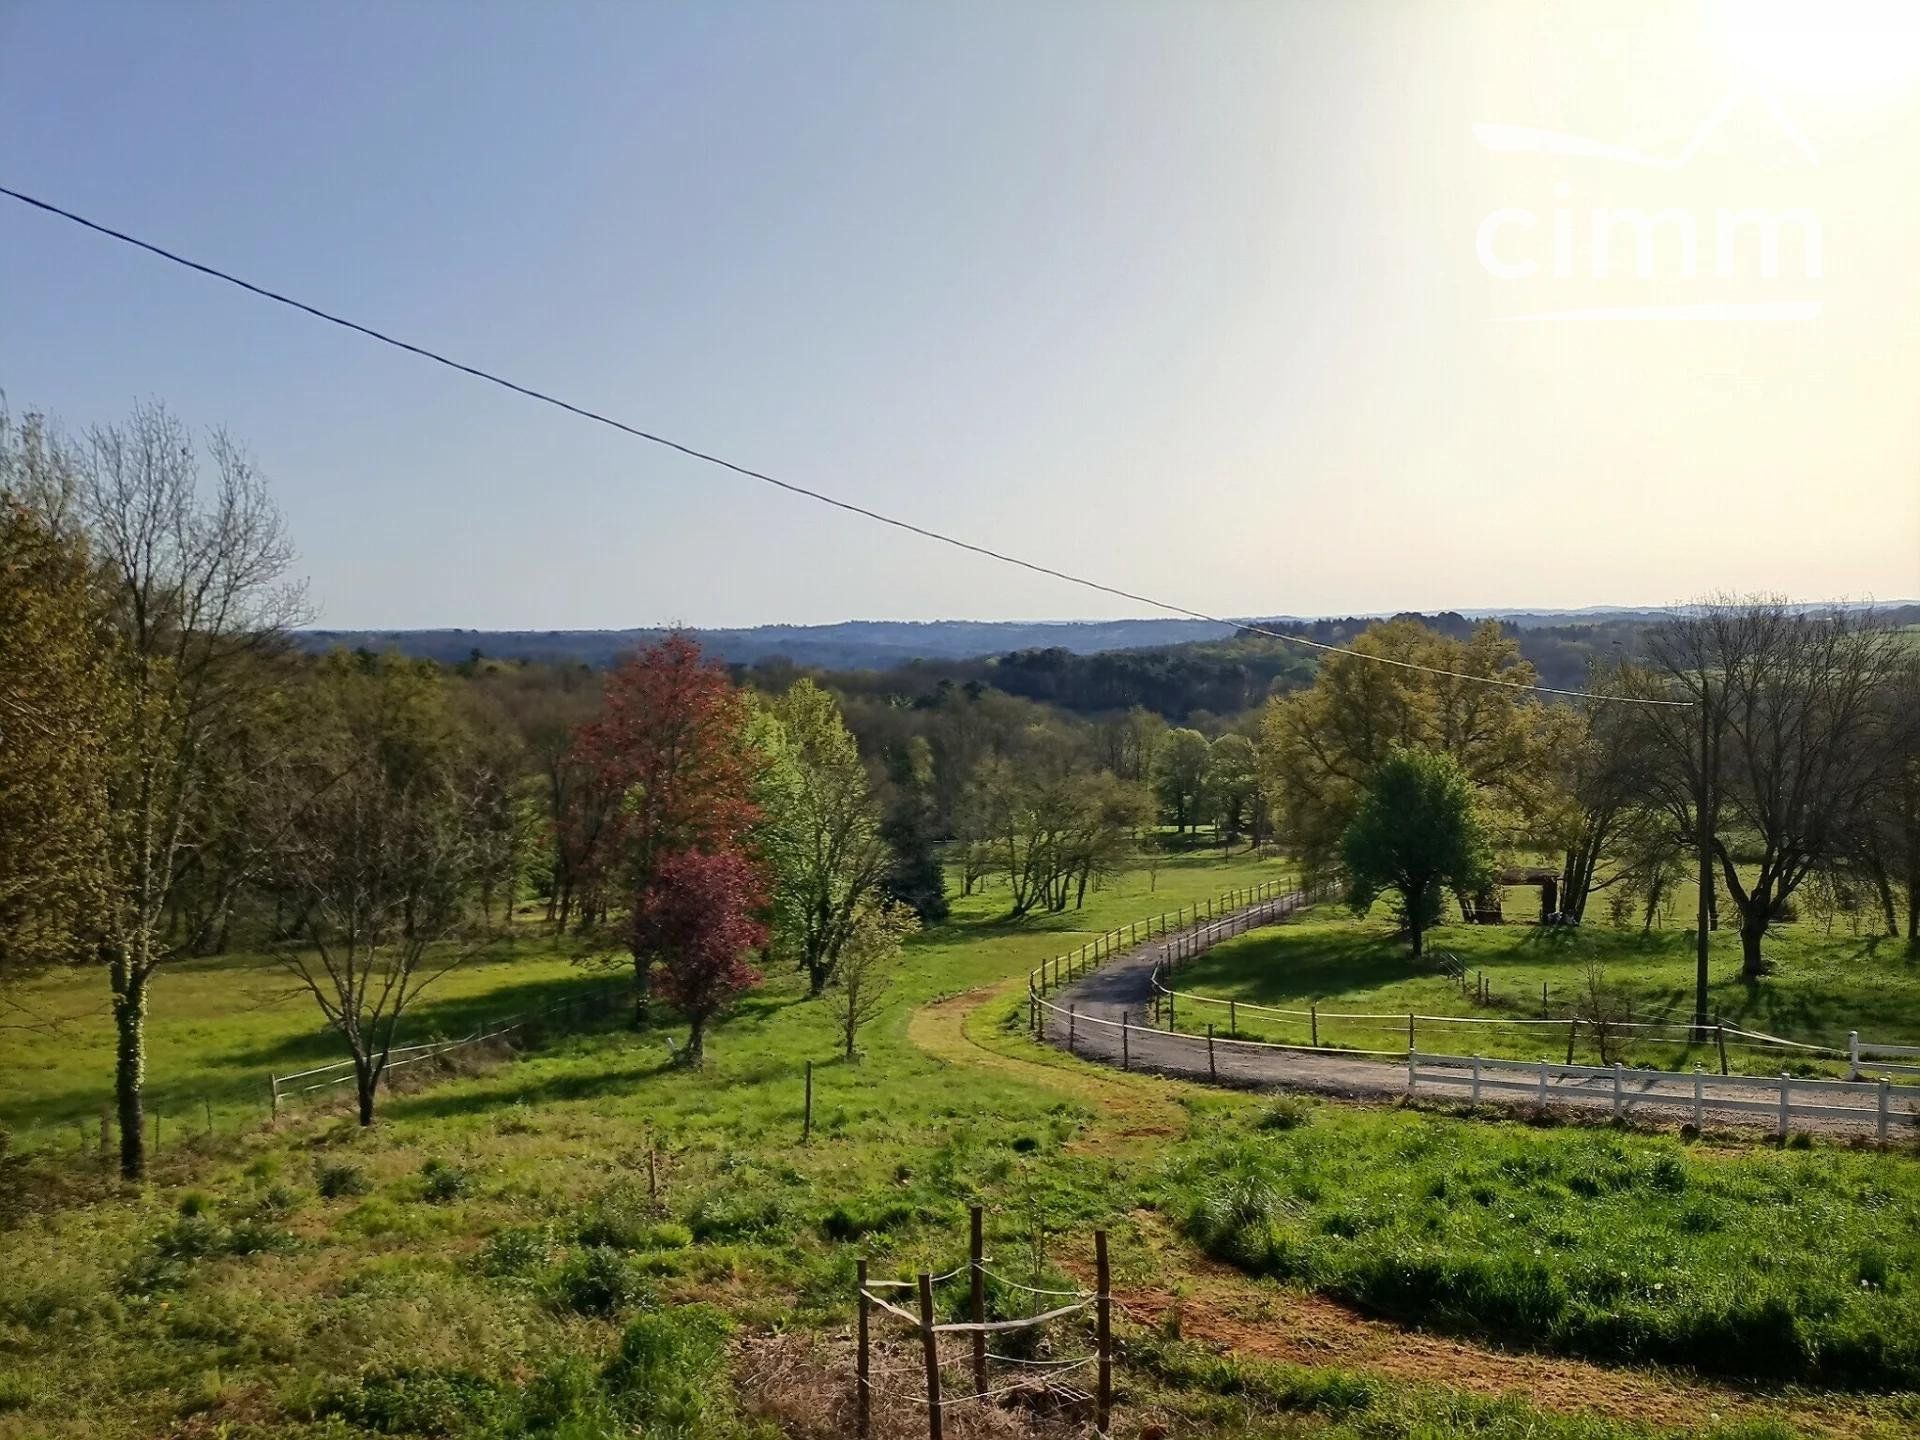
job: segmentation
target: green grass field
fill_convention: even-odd
[[[1395,1017],[1373,1021],[1319,1020],[1320,1044],[1405,1051],[1406,1013],[1518,1021],[1567,1016],[1584,997],[1591,963],[1630,1006],[1631,1020],[1687,1022],[1692,1016],[1695,956],[1691,931],[1618,929],[1600,923],[1565,929],[1513,923],[1499,926],[1445,925],[1429,933],[1427,960],[1417,968],[1381,905],[1363,920],[1336,906],[1323,906],[1290,924],[1230,940],[1181,967],[1175,984],[1183,991],[1251,1004]],[[1754,987],[1741,982],[1738,934],[1722,931],[1713,935],[1709,1007],[1731,1027],[1844,1049],[1849,1031],[1857,1028],[1867,1043],[1920,1044],[1920,955],[1904,939],[1825,934],[1810,924],[1778,926],[1767,946],[1776,971]],[[1415,1033],[1422,1050],[1528,1059],[1565,1056],[1568,1026],[1431,1024]],[[1663,1036],[1631,1040],[1624,1056],[1631,1063],[1667,1068],[1718,1064],[1713,1045],[1694,1046]],[[1306,1043],[1311,1021],[1238,1009],[1238,1032],[1247,1038]],[[1779,1051],[1746,1049],[1730,1041],[1729,1068],[1776,1074],[1782,1065]],[[1226,1023],[1223,1009],[1192,1004],[1175,1015],[1183,1030]],[[1473,973],[1465,991],[1440,969],[1441,954],[1455,955]],[[1596,1061],[1590,1032],[1576,1041],[1576,1060]],[[1787,1063],[1808,1072],[1841,1068],[1809,1058]],[[1487,976],[1488,1001],[1478,1002],[1477,974]]]
[[[230,1126],[162,1151],[151,1184],[133,1193],[57,1149],[0,1175],[28,1191],[0,1245],[0,1436],[437,1437],[842,1435],[853,1263],[864,1252],[882,1275],[951,1267],[964,1252],[965,1205],[987,1206],[990,1250],[1007,1276],[1045,1285],[1084,1272],[1092,1228],[1110,1228],[1122,1295],[1201,1286],[1212,1304],[1284,1305],[1310,1290],[1491,1342],[1611,1358],[1705,1364],[1726,1335],[1781,1344],[1801,1387],[1740,1395],[1636,1370],[1607,1410],[1605,1370],[1579,1380],[1577,1414],[1458,1388],[1452,1375],[1231,1355],[1123,1317],[1122,1435],[1153,1419],[1183,1433],[1532,1440],[1671,1435],[1905,1434],[1920,1417],[1906,1388],[1919,1313],[1920,1161],[1818,1146],[1805,1153],[1315,1105],[1277,1127],[1259,1098],[1106,1071],[1033,1046],[1014,1017],[1020,975],[1097,930],[1275,876],[1274,863],[1186,856],[1102,890],[1084,911],[1005,925],[993,891],[959,902],[954,921],[917,939],[859,1062],[835,1059],[830,1017],[780,974],[714,1033],[706,1072],[672,1067],[661,1028],[576,1033],[518,1057],[386,1098],[373,1131],[313,1106],[270,1131],[244,1118],[261,1070],[321,1057],[312,1015],[240,964],[184,965],[158,982],[154,1087],[178,1094],[228,1081]],[[57,1045],[6,1051],[0,1071],[10,1113],[31,1118],[90,1113],[107,1055],[98,1019]],[[448,1023],[589,980],[527,939],[518,957],[466,973],[442,998]],[[940,997],[1001,982],[1016,987],[942,1030]],[[1594,1316],[1615,1295],[1635,1296],[1638,1339],[1607,1340]],[[1814,1242],[1831,1240],[1832,1257],[1796,1280],[1762,1265]],[[1512,1295],[1530,1284],[1559,1319],[1516,1325]],[[1390,1290],[1396,1268],[1365,1270],[1374,1251],[1417,1266],[1420,1290]],[[815,1135],[801,1144],[802,1071],[817,1061]],[[1238,1291],[1198,1268],[1204,1250],[1247,1271]],[[1767,1301],[1758,1320],[1721,1302],[1748,1290]],[[661,1196],[649,1196],[647,1152],[657,1144]],[[993,1314],[1031,1302],[995,1285]],[[66,979],[83,1000],[97,975]]]

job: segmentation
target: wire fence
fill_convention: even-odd
[[[970,1257],[966,1263],[938,1276],[922,1271],[912,1281],[871,1278],[866,1257],[856,1260],[856,1406],[858,1435],[869,1436],[875,1396],[925,1409],[930,1440],[943,1440],[944,1412],[956,1406],[989,1402],[1017,1392],[1031,1395],[1057,1412],[1091,1410],[1097,1433],[1108,1434],[1112,1400],[1111,1291],[1106,1232],[1095,1231],[1096,1288],[1060,1290],[1016,1282],[988,1268],[984,1245],[983,1207],[970,1206]],[[1090,1311],[1094,1321],[1093,1350],[1065,1358],[1017,1356],[989,1350],[989,1337],[1036,1330]],[[872,1324],[882,1317],[903,1323],[919,1338],[921,1365],[887,1371],[873,1367]],[[986,1280],[990,1279],[1042,1301],[1063,1301],[1033,1315],[991,1321],[986,1318]],[[936,1319],[934,1288],[964,1277],[970,1285],[970,1320],[944,1323]],[[966,1338],[971,1360],[965,1371],[972,1388],[954,1394],[947,1382],[940,1347],[942,1339]],[[1064,1376],[1093,1367],[1096,1390],[1089,1392],[1064,1384]],[[881,1291],[911,1291],[918,1300],[913,1311],[888,1299]],[[918,1389],[875,1382],[910,1376],[917,1367],[920,1379]],[[993,1366],[1013,1366],[1021,1378],[995,1383]]]

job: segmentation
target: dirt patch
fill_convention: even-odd
[[[999,983],[954,995],[919,1009],[908,1019],[908,1039],[922,1052],[939,1061],[1009,1076],[1088,1104],[1098,1117],[1092,1132],[1079,1146],[1134,1138],[1163,1139],[1185,1134],[1186,1116],[1174,1097],[1175,1085],[1149,1077],[1126,1075],[1080,1064],[1049,1050],[1031,1059],[987,1047],[969,1033],[967,1021],[983,1007],[1006,1001],[1025,987],[1024,975]]]

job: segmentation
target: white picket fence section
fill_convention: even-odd
[[[1433,1054],[1415,1051],[1408,1055],[1408,1093],[1417,1093],[1422,1085],[1463,1091],[1467,1100],[1529,1098],[1542,1105],[1553,1103],[1610,1104],[1615,1117],[1624,1118],[1634,1107],[1662,1107],[1687,1111],[1698,1128],[1710,1111],[1768,1115],[1779,1135],[1788,1135],[1795,1118],[1845,1121],[1874,1129],[1881,1140],[1887,1139],[1893,1125],[1920,1126],[1920,1094],[1907,1087],[1896,1089],[1887,1081],[1813,1079],[1781,1073],[1777,1078],[1733,1075],[1710,1077],[1698,1066],[1691,1074],[1633,1069],[1621,1065],[1593,1066]]]
[[[1920,1076],[1920,1063],[1896,1063],[1901,1060],[1920,1061],[1920,1047],[1879,1044],[1875,1045],[1861,1044],[1858,1031],[1849,1033],[1848,1055],[1851,1077],[1856,1080],[1871,1075],[1882,1076],[1892,1074]]]

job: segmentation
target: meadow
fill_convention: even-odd
[[[1248,1435],[1541,1437],[1899,1435],[1913,1427],[1920,1166],[1910,1155],[1802,1150],[1280,1101],[1106,1071],[1032,1045],[1016,1018],[1025,969],[1104,928],[1277,875],[1275,862],[1190,856],[1123,877],[1079,911],[1005,924],[993,890],[957,902],[954,920],[917,938],[858,1061],[837,1059],[829,1014],[778,973],[716,1031],[702,1073],[670,1062],[671,1017],[642,1032],[609,1024],[387,1096],[371,1131],[324,1102],[260,1124],[258,1067],[321,1057],[312,1014],[240,961],[182,963],[156,987],[154,1085],[168,1094],[228,1082],[231,1123],[159,1153],[152,1182],[136,1192],[58,1148],[0,1170],[15,1197],[0,1293],[0,1437],[83,1436],[722,1436],[843,1434],[854,1256],[890,1276],[951,1267],[964,1252],[966,1204],[987,1206],[990,1251],[1009,1277],[1040,1285],[1084,1277],[1092,1228],[1112,1231],[1124,1342],[1120,1434],[1154,1423]],[[61,1047],[10,1048],[0,1063],[9,1118],[42,1119],[46,1142],[96,1102],[101,1041],[80,1022]],[[518,954],[463,973],[423,1017],[446,1029],[539,992],[602,983],[561,950],[523,937]],[[1313,1314],[1387,1350],[1317,1353],[1280,1344]],[[1436,1364],[1394,1323],[1446,1330],[1469,1347]],[[801,1140],[802,1071],[816,1061],[815,1130]],[[1633,1364],[1630,1371],[1516,1354],[1493,1346]],[[1558,1377],[1559,1404],[1528,1400],[1542,1372]],[[882,1434],[914,1434],[915,1416],[886,1412]],[[1031,1303],[996,1285],[993,1314]],[[1207,1327],[1239,1324],[1231,1349]]]
[[[1564,1018],[1591,1002],[1590,977],[1597,977],[1612,998],[1612,1014],[1638,1023],[1691,1021],[1694,997],[1694,944],[1691,930],[1620,928],[1594,922],[1578,927],[1443,925],[1427,935],[1428,956],[1417,966],[1382,905],[1361,919],[1339,906],[1317,907],[1292,924],[1235,938],[1182,965],[1176,983],[1179,990],[1249,1005],[1393,1017],[1369,1022],[1320,1017],[1317,1032],[1322,1045],[1405,1050],[1406,1013],[1531,1022],[1548,1015]],[[1778,925],[1766,948],[1775,970],[1755,986],[1741,981],[1739,935],[1722,929],[1711,937],[1709,1009],[1730,1027],[1845,1050],[1849,1030],[1859,1030],[1864,1043],[1920,1044],[1920,954],[1901,938],[1826,933],[1814,924]],[[1432,1024],[1417,1033],[1422,1050],[1534,1060],[1566,1057],[1567,1026]],[[1685,1035],[1620,1033],[1625,1061],[1665,1069],[1718,1068],[1715,1044],[1689,1044]],[[1244,1038],[1306,1044],[1312,1021],[1239,1008],[1237,1026]],[[1783,1066],[1779,1050],[1749,1047],[1736,1038],[1728,1043],[1729,1069],[1776,1074]],[[1182,1030],[1226,1023],[1223,1009],[1195,1004],[1175,1013]],[[1785,1062],[1796,1073],[1841,1073],[1845,1068],[1807,1056]],[[1598,1062],[1591,1026],[1582,1028],[1574,1059]],[[1450,956],[1469,972],[1464,987],[1441,967]]]

